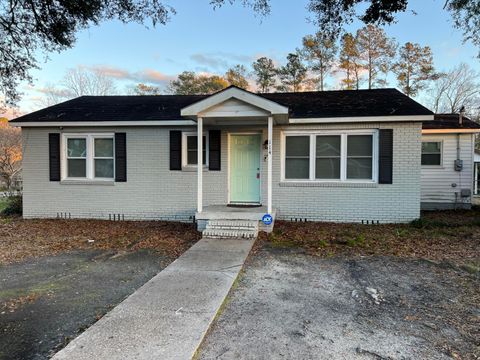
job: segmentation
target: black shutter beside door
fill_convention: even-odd
[[[170,131],[170,170],[182,170],[181,158],[182,136],[181,131]]]
[[[115,182],[127,182],[127,165],[126,142],[126,133],[115,133]]]
[[[222,170],[221,169],[221,130],[210,130],[209,133],[209,170],[218,171]]]
[[[60,168],[60,133],[49,133],[49,171],[50,181],[60,181],[61,177]]]
[[[379,184],[392,184],[393,180],[393,129],[381,129],[379,135]]]

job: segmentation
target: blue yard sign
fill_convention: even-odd
[[[265,214],[262,218],[262,222],[266,225],[271,225],[273,221],[273,217],[269,214]]]

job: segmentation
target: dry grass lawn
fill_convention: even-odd
[[[0,264],[6,264],[19,261],[27,258],[57,254],[63,252],[82,249],[95,249],[125,251],[132,251],[140,249],[152,249],[174,258],[181,254],[201,237],[193,224],[159,221],[125,221],[117,222],[97,220],[59,220],[55,219],[25,220],[18,218],[2,218],[0,222]]]
[[[470,210],[427,212],[423,213],[421,219],[408,224],[373,225],[302,222],[294,222],[276,221],[274,231],[270,234],[262,234],[260,238],[266,246],[283,248],[292,247],[301,247],[309,254],[323,257],[339,255],[353,256],[358,255],[380,255],[453,261],[464,266],[470,267],[473,272],[478,272],[480,264],[480,209]]]

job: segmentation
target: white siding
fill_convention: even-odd
[[[468,206],[471,202],[471,198],[461,198],[460,193],[461,189],[469,189],[473,192],[473,163],[474,135],[470,134],[428,134],[422,135],[422,141],[442,141],[442,166],[422,166],[421,173],[421,195],[422,207],[426,209],[437,208],[449,208],[455,205],[456,193],[458,202]],[[460,159],[463,160],[463,171],[454,171],[454,162],[457,158],[457,136],[460,136]]]

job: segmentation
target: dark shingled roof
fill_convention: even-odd
[[[13,123],[55,121],[130,121],[177,120],[183,119],[180,114],[182,108],[206,98],[209,95],[158,95],[154,96],[84,96],[64,102],[20,117],[12,121]],[[290,117],[301,118],[349,117],[419,115],[432,115],[432,112],[396,89],[374,89],[372,90],[351,90],[312,92],[280,93],[258,94],[258,95],[288,107],[290,112]]]
[[[473,121],[467,117],[463,116],[462,125],[459,124],[459,114],[434,114],[434,121],[425,121],[421,124],[423,129],[480,129],[480,124]]]

